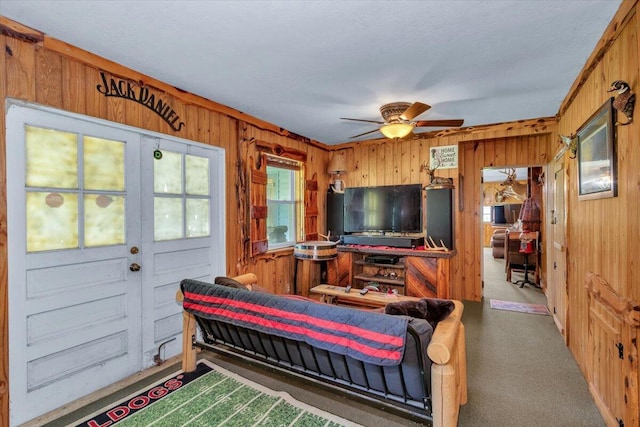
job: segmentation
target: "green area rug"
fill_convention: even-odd
[[[178,373],[130,396],[120,402],[93,414],[76,425],[86,427],[97,427],[117,425],[119,427],[132,426],[236,426],[240,427],[257,426],[359,426],[354,423],[296,400],[286,393],[271,390],[205,360],[199,361],[195,373]]]

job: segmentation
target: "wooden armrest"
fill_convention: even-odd
[[[247,273],[231,278],[245,286],[248,290],[252,290],[252,285],[255,285],[257,282],[257,276],[253,273]],[[176,293],[176,297],[175,299],[177,303],[182,303],[184,296],[179,288]]]
[[[461,320],[464,307],[461,301],[454,301],[454,310],[448,317],[438,323],[427,350],[427,354],[433,362],[431,369],[432,391],[433,427],[453,427],[457,426],[460,405],[467,403],[466,343],[464,326]]]
[[[454,347],[460,325],[464,307],[461,301],[454,300],[454,310],[444,319],[437,324],[430,342],[427,348],[427,354],[432,361],[437,364],[445,364],[449,362],[454,351]]]
[[[258,284],[257,283],[257,276],[253,273],[247,273],[231,278],[234,280],[246,286],[250,289],[250,285]]]

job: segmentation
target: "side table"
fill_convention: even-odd
[[[324,262],[325,264],[329,261],[335,262],[335,270],[338,271],[337,252],[337,243],[329,241],[309,241],[296,244],[294,247],[294,282],[293,291],[294,295],[302,294],[304,296],[308,296],[310,285],[310,273],[308,268],[305,268],[305,262]],[[299,287],[298,280],[298,263],[303,260],[303,284]]]

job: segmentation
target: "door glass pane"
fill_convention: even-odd
[[[168,194],[182,194],[182,154],[168,151],[162,151],[162,157],[159,159],[154,159],[154,189],[155,193]]]
[[[87,194],[84,201],[85,219],[85,246],[90,247],[121,244],[125,244],[125,200],[123,196]]]
[[[98,190],[103,190],[124,191],[125,185],[124,160],[125,144],[120,141],[113,141],[94,137],[84,136],[84,185],[85,189]]]
[[[183,209],[182,198],[154,197],[154,239],[157,241],[175,239],[184,237],[183,232]]]
[[[200,237],[209,235],[209,199],[186,199],[186,215],[187,237]]]
[[[190,155],[185,155],[186,189],[186,193],[190,195],[209,195],[209,159],[207,158]]]
[[[50,187],[70,189],[78,187],[77,171],[78,167],[77,144],[77,135],[73,133],[63,132],[55,130],[26,126],[26,187]]]
[[[48,250],[78,248],[78,194],[48,192],[26,192],[27,227],[27,251],[31,252]]]

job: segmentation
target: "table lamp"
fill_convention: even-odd
[[[334,192],[340,193],[344,192],[344,182],[339,178],[341,174],[347,173],[346,162],[345,157],[341,154],[335,154],[331,159],[328,166],[327,172],[334,177],[332,188]]]

